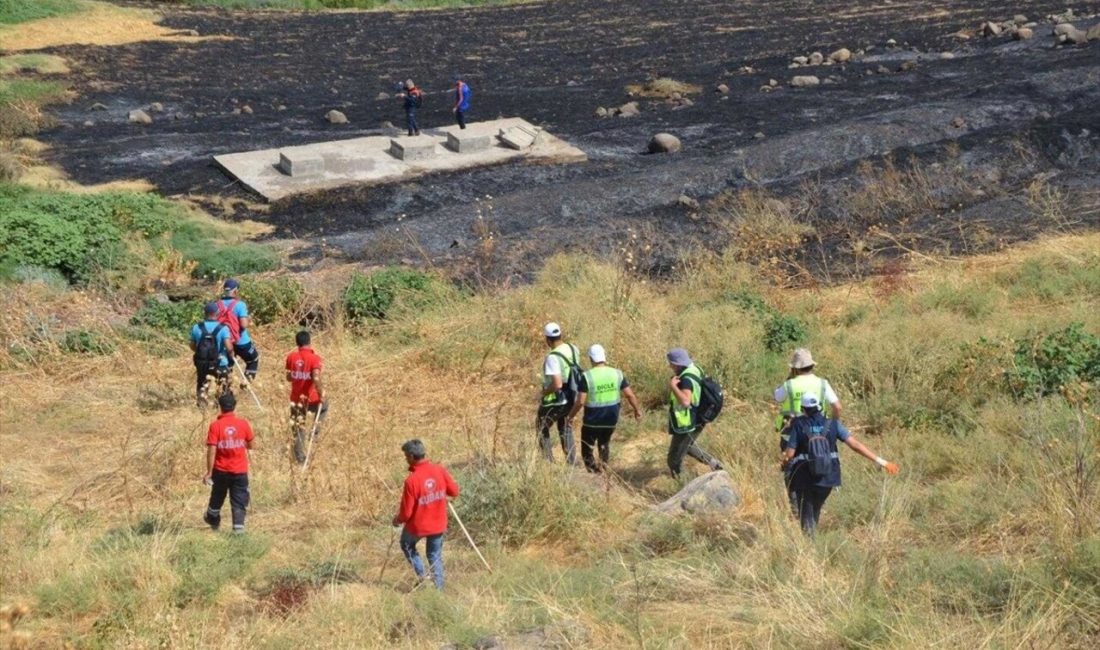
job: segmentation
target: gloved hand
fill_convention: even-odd
[[[888,462],[884,467],[885,471],[890,475],[896,475],[900,472],[900,467],[896,463]]]

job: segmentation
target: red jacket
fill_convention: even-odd
[[[447,510],[447,497],[458,497],[459,487],[447,470],[441,465],[430,463],[426,459],[417,462],[409,468],[410,475],[405,480],[402,499],[397,519],[411,535],[421,537],[445,533],[448,525]]]

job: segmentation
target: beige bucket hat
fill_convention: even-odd
[[[799,348],[795,350],[789,365],[790,368],[798,370],[808,368],[816,365],[812,357],[810,350],[805,348]]]

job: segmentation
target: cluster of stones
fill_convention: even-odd
[[[1063,13],[1047,15],[1046,20],[1052,27],[1051,33],[1057,45],[1084,45],[1091,41],[1100,40],[1100,23],[1096,23],[1087,29],[1078,28],[1073,22],[1081,19],[1070,8]],[[1030,21],[1026,15],[1017,14],[1009,21],[985,21],[978,27],[977,34],[985,38],[994,38],[1007,36],[1020,41],[1033,39],[1040,23]]]

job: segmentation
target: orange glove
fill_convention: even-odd
[[[884,467],[887,474],[892,475],[896,475],[900,472],[900,467],[896,463],[888,462]]]

